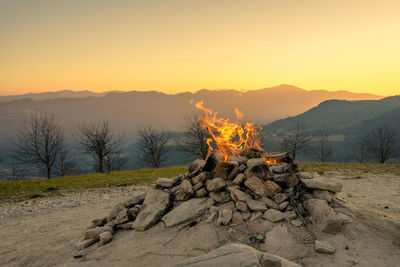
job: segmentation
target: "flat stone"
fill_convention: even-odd
[[[250,219],[251,215],[251,213],[249,212],[241,212],[243,220],[246,221]]]
[[[109,232],[104,232],[100,234],[99,237],[101,244],[105,245],[106,244],[110,242],[112,238],[112,234]]]
[[[297,258],[295,259],[300,259],[309,254],[311,250],[301,242],[297,242],[296,240],[288,230],[286,225],[282,224],[277,224],[273,229],[265,234],[265,244],[261,245],[262,249],[266,251],[276,251],[276,254],[283,257],[292,259]]]
[[[108,215],[107,216],[107,222],[113,221],[121,211],[125,210],[127,208],[123,205],[125,204],[118,203],[120,204],[115,205]]]
[[[279,204],[279,210],[282,211],[286,209],[288,207],[289,203],[290,202],[286,201]]]
[[[332,178],[316,177],[315,178],[309,179],[301,179],[301,181],[305,187],[309,188],[316,189],[328,190],[334,192],[340,192],[342,189],[342,185],[340,181],[336,179]]]
[[[260,196],[262,196],[264,195],[266,191],[266,187],[263,181],[260,179],[254,176],[249,178],[244,182],[244,183],[246,187],[247,187],[251,190],[256,194]]]
[[[183,203],[163,216],[161,220],[164,221],[165,225],[169,227],[175,226],[185,222],[189,221],[202,215],[212,206],[214,201],[209,198],[193,198]]]
[[[237,174],[235,178],[232,182],[232,184],[237,185],[241,185],[245,179],[245,178],[244,174],[240,173],[238,174]]]
[[[220,191],[222,192],[212,192],[208,195],[217,202],[222,203],[224,203],[232,200],[230,195],[229,193],[225,191]]]
[[[239,152],[239,155],[242,156],[250,158],[258,158],[265,157],[265,152],[263,151],[251,148],[247,148]]]
[[[315,245],[314,247],[316,251],[322,253],[331,254],[335,253],[336,249],[330,242],[326,241],[315,240]]]
[[[203,185],[203,182],[200,182],[198,183],[193,186],[193,190],[196,191],[203,187],[204,183]]]
[[[231,197],[235,202],[240,201],[245,202],[248,200],[246,199],[252,198],[249,195],[242,191],[238,189],[235,188],[230,190]]]
[[[192,180],[193,184],[197,184],[201,182],[204,182],[207,178],[207,173],[205,172],[201,172],[200,174],[192,178]]]
[[[232,223],[235,224],[239,224],[243,223],[244,220],[241,213],[237,211],[234,211],[232,215]]]
[[[254,211],[258,211],[263,212],[267,211],[267,207],[265,203],[261,201],[257,201],[252,199],[247,199],[247,206],[248,206],[250,210]]]
[[[224,203],[220,204],[219,208],[229,209],[233,211],[236,211],[235,203],[232,201],[231,201]]]
[[[278,184],[279,186],[287,188],[296,186],[298,184],[298,180],[296,175],[291,173],[285,173],[281,174],[274,174],[273,177],[274,182]]]
[[[260,164],[262,165],[257,165],[247,169],[246,172],[246,176],[249,177],[255,176],[263,180],[265,180],[272,179],[272,175],[269,169],[267,164]]]
[[[102,227],[98,227],[93,229],[87,230],[84,234],[84,238],[87,239],[93,239],[98,240],[101,233],[106,232],[114,233],[112,232],[114,232],[112,228],[108,226],[104,226]]]
[[[241,201],[237,201],[235,204],[235,205],[237,209],[238,210],[244,212],[248,212],[249,210],[247,205],[246,202]]]
[[[210,214],[206,221],[207,223],[211,223],[212,222],[218,218],[218,213],[216,212],[214,212]]]
[[[213,176],[216,177],[220,177],[226,179],[227,179],[232,171],[236,168],[238,168],[239,164],[237,162],[233,161],[229,161],[225,162],[219,162],[213,171]]]
[[[336,213],[327,203],[326,200],[316,199],[309,199],[302,204],[308,212],[309,212],[311,216],[310,220],[317,229],[323,232],[330,233],[334,234],[342,231],[344,223],[343,219],[339,216]]]
[[[146,197],[143,203],[143,206],[134,223],[132,227],[138,231],[145,231],[156,223],[163,215],[165,211],[169,205],[169,194],[161,190],[153,189],[151,188],[147,193]]]
[[[86,240],[82,240],[75,244],[75,248],[79,250],[82,250],[94,244],[99,240],[95,239],[84,239]]]
[[[232,210],[228,209],[220,209],[219,211],[217,223],[220,225],[228,225],[230,222],[232,218],[233,213]]]
[[[176,182],[177,182],[178,178],[179,177],[175,177],[173,178],[158,178],[156,182],[157,185],[165,188],[169,188],[173,187]]]
[[[290,221],[296,218],[297,217],[297,213],[293,210],[289,211],[287,211],[283,213],[283,214],[285,218],[285,220]]]
[[[280,204],[288,199],[288,194],[284,193],[280,193],[276,194],[276,195],[272,197],[272,199],[275,203],[279,205]]]
[[[261,157],[263,158],[252,158],[247,161],[247,167],[250,169],[254,167],[254,166],[265,165],[266,165],[265,157]]]
[[[210,266],[221,267],[245,267],[257,266],[280,267],[300,267],[300,265],[275,255],[259,251],[249,246],[242,244],[236,244],[227,244],[206,254],[186,259],[175,265],[175,267],[206,267]]]
[[[127,200],[124,204],[125,207],[129,209],[130,208],[134,207],[135,205],[139,205],[143,203],[144,199],[145,199],[146,193],[140,193],[136,195]]]
[[[274,223],[284,220],[285,218],[282,212],[278,211],[274,209],[269,209],[264,213],[262,217],[265,219],[270,221]]]
[[[207,191],[203,188],[200,189],[195,192],[195,195],[197,198],[201,198],[206,196],[207,195]]]
[[[265,188],[266,188],[265,192],[265,196],[269,198],[272,197],[281,192],[281,187],[279,185],[272,181],[266,181],[265,184]]]
[[[316,174],[309,172],[298,172],[297,174],[300,179],[311,179],[315,177],[313,176],[319,177],[319,175],[315,173]]]
[[[289,222],[291,223],[291,224],[297,227],[300,227],[303,223],[300,219],[296,219]]]
[[[121,224],[117,226],[117,228],[125,230],[129,230],[132,229],[133,223],[134,222],[126,222],[128,223]]]
[[[98,227],[104,226],[107,222],[107,217],[105,217],[101,219],[96,219],[92,221],[93,225],[94,225]]]
[[[191,184],[187,179],[183,179],[181,183],[177,192],[175,196],[176,196],[176,200],[180,201],[184,201],[189,199],[193,194],[194,192]]]
[[[205,160],[201,159],[196,159],[196,160],[192,162],[188,168],[189,173],[192,173],[198,171],[202,168],[203,168],[206,162]]]
[[[279,210],[279,208],[278,204],[277,204],[270,199],[266,197],[262,197],[264,198],[262,199],[265,203],[268,208]]]
[[[226,183],[224,179],[219,177],[211,180],[208,180],[206,184],[207,184],[207,191],[211,192],[213,191],[217,191],[223,189],[225,186],[226,188]]]
[[[332,200],[336,198],[336,193],[334,193],[330,191],[326,190],[314,189],[313,192],[313,196],[318,199],[323,199],[327,201],[328,203],[332,202]]]
[[[258,220],[262,218],[263,214],[262,212],[252,212],[250,217],[249,220],[249,221],[253,221]]]
[[[134,221],[139,213],[140,211],[138,207],[134,207],[130,209],[127,212],[127,216],[130,221]]]

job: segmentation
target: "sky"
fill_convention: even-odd
[[[144,0],[140,1],[116,0],[111,1],[93,0],[0,0],[0,95],[63,90],[90,90],[98,92],[113,90],[154,90],[170,93],[185,91],[196,91],[203,88],[212,89],[258,89],[281,84],[291,84],[307,89],[345,90],[383,95],[400,95],[400,0],[274,0],[253,1],[217,0]]]

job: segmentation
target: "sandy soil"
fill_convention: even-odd
[[[235,241],[249,244],[248,234],[263,234],[275,227],[270,223],[260,223],[244,224],[231,229],[201,222],[191,228],[185,225],[166,229],[161,222],[147,232],[121,231],[115,234],[112,242],[104,246],[95,245],[81,252],[77,251],[73,246],[81,237],[83,231],[90,223],[92,219],[103,217],[118,202],[127,198],[135,191],[146,190],[142,187],[125,187],[110,190],[96,190],[67,194],[62,197],[32,200],[18,203],[0,203],[0,266],[158,266],[170,266],[185,258],[205,253],[228,242]],[[336,235],[318,234],[316,237],[331,241],[338,249],[332,256],[314,252],[312,243],[305,242],[308,231],[286,224],[296,240],[295,249],[285,249],[285,245],[271,252],[288,258],[305,266],[397,266],[400,261],[400,246],[393,244],[393,240],[400,237],[400,177],[387,174],[378,176],[371,174],[356,175],[350,172],[328,172],[325,177],[338,177],[343,180],[344,188],[339,197],[348,203],[344,206],[339,204],[336,210],[353,221],[346,225],[344,232]],[[262,250],[269,250],[262,244],[253,246]],[[80,254],[82,258],[76,259],[72,256]]]

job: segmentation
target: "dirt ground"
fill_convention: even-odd
[[[203,221],[192,227],[183,225],[167,229],[161,222],[146,232],[122,231],[115,233],[112,242],[104,246],[95,245],[81,252],[77,251],[73,246],[81,237],[85,228],[89,226],[92,219],[104,217],[116,203],[127,198],[136,191],[142,191],[146,188],[133,186],[106,190],[94,190],[67,194],[62,197],[39,199],[16,203],[0,203],[0,266],[170,266],[183,259],[205,253],[228,242],[239,242],[250,244],[248,238],[249,234],[265,234],[277,225],[268,222],[245,224],[234,227],[220,227]],[[400,177],[393,175],[356,174],[350,171],[327,172],[324,176],[340,178],[343,182],[343,191],[338,195],[346,206],[338,206],[336,210],[351,221],[346,226],[343,232],[335,235],[317,233],[317,239],[329,240],[337,249],[336,253],[331,255],[316,253],[313,248],[313,243],[304,241],[308,233],[305,229],[295,227],[284,222],[289,232],[293,234],[294,242],[289,241],[273,249],[262,244],[251,245],[258,249],[267,251],[287,258],[305,266],[399,266],[400,258],[400,246],[392,242],[400,237]],[[80,255],[83,257],[75,260],[74,255]]]

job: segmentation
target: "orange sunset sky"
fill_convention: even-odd
[[[195,91],[202,88],[215,89],[227,88],[238,89],[256,89],[286,83],[309,89],[345,90],[386,95],[400,94],[400,0],[291,0],[260,1],[210,0],[194,1],[144,0],[140,1],[116,0],[111,1],[91,0],[0,0],[0,95],[62,90],[61,89],[102,91],[115,90],[155,90],[171,93],[183,91]]]

